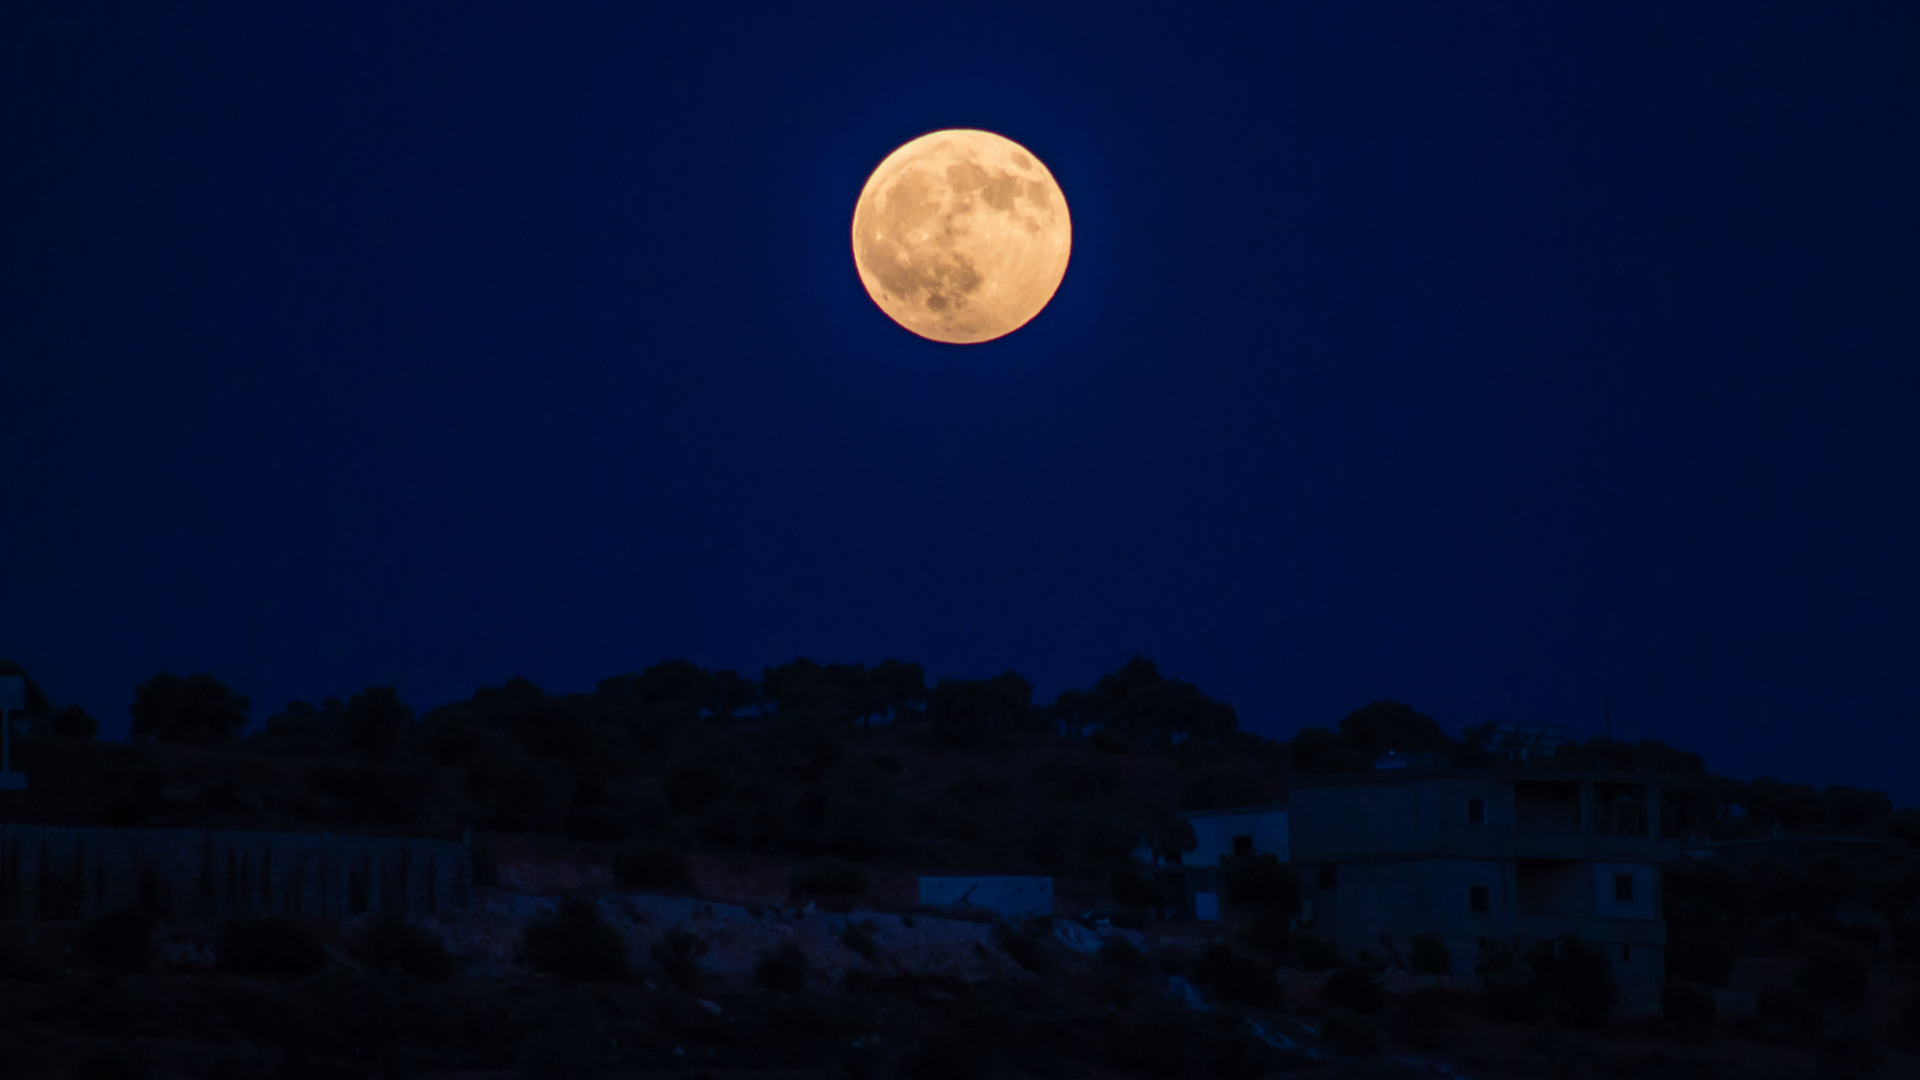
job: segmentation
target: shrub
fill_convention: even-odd
[[[1210,990],[1223,1000],[1252,1005],[1266,1004],[1278,997],[1279,989],[1274,977],[1276,964],[1246,955],[1217,940],[1206,947],[1195,968],[1194,981]]]
[[[1117,935],[1108,939],[1101,947],[1099,953],[1100,958],[1124,978],[1131,977],[1145,973],[1149,966],[1147,957],[1126,938]]]
[[[1371,1015],[1380,1013],[1384,1006],[1384,994],[1378,981],[1365,971],[1353,966],[1343,966],[1333,972],[1323,987],[1323,994],[1328,1002],[1356,1013]]]
[[[802,865],[793,872],[790,885],[790,898],[797,899],[808,896],[835,897],[848,897],[865,894],[867,887],[867,876],[865,868],[858,864],[835,859],[816,859]]]
[[[1908,1038],[1920,1044],[1920,993],[1916,993],[1904,1007],[1901,1013],[1901,1021]]]
[[[1111,755],[1122,755],[1131,751],[1131,745],[1123,736],[1102,727],[1095,730],[1088,738],[1089,745],[1102,752]]]
[[[1836,951],[1826,951],[1811,956],[1795,980],[1800,988],[1813,996],[1857,1004],[1865,1000],[1868,984],[1868,969],[1864,959],[1856,954]]]
[[[1291,916],[1301,909],[1302,893],[1298,873],[1292,865],[1279,863],[1277,855],[1266,853],[1243,858],[1223,857],[1221,861],[1224,889],[1227,901],[1236,907]]]
[[[121,1043],[98,1048],[82,1058],[74,1074],[76,1080],[147,1080],[152,1074],[152,1068],[144,1053],[136,1047]]]
[[[328,961],[327,953],[309,934],[304,925],[283,917],[268,917],[257,919],[235,918],[223,922],[216,941],[216,956],[220,966],[238,975],[264,977],[297,977],[309,974],[325,966]]]
[[[472,874],[472,884],[476,886],[496,886],[498,882],[498,868],[492,844],[484,832],[473,831],[469,845],[469,855]]]
[[[104,913],[87,922],[80,937],[81,952],[90,963],[104,970],[121,973],[143,973],[150,970],[155,956],[154,930],[156,921],[151,914],[134,908],[126,908]]]
[[[541,920],[526,928],[521,960],[537,970],[572,979],[593,980],[621,980],[627,976],[626,947],[618,932],[602,920],[590,902],[580,896],[563,901],[552,919]]]
[[[796,943],[787,941],[775,949],[763,952],[756,963],[754,981],[757,988],[780,993],[795,993],[804,989],[810,966],[808,958]]]
[[[1429,932],[1416,935],[1410,941],[1409,959],[1412,969],[1418,973],[1434,975],[1445,975],[1451,972],[1451,957],[1450,950],[1436,933]]]
[[[1548,991],[1557,1018],[1570,1027],[1592,1028],[1605,1021],[1619,1001],[1619,990],[1608,959],[1597,950],[1583,944],[1576,935],[1566,934],[1559,940],[1557,949],[1547,942],[1538,946],[1527,956],[1528,966],[1535,972],[1540,988]]]
[[[845,946],[868,961],[876,960],[878,952],[877,945],[872,935],[860,927],[850,925],[840,934],[840,939]]]
[[[1807,993],[1796,987],[1778,985],[1767,987],[1760,992],[1756,1000],[1756,1014],[1769,1025],[1793,1034],[1805,1034],[1817,1030],[1821,1022],[1818,1006]]]
[[[452,977],[457,963],[438,937],[422,926],[411,924],[400,913],[388,911],[374,915],[362,930],[358,943],[360,958],[373,970],[383,975],[396,967],[421,982],[443,982]]]
[[[1385,1039],[1377,1023],[1367,1017],[1344,1011],[1333,1011],[1322,1023],[1321,1038],[1338,1053],[1346,1056],[1371,1059],[1382,1057],[1385,1052]]]
[[[1878,1071],[1884,1063],[1884,1057],[1869,1037],[1859,1033],[1847,1033],[1830,1036],[1820,1041],[1816,1048],[1816,1057],[1820,1065],[1821,1075],[1836,1080],[1854,1080],[1870,1076]]]
[[[1052,971],[1053,964],[1043,945],[1043,935],[1033,923],[1019,930],[1004,922],[996,925],[996,937],[1001,948],[1023,968],[1035,974],[1044,976]]]
[[[1717,1003],[1710,989],[1693,984],[1682,982],[1670,982],[1662,989],[1660,999],[1663,1019],[1678,1032],[1690,1035],[1705,1031],[1717,1018]]]
[[[1323,971],[1340,966],[1341,960],[1337,946],[1329,940],[1307,932],[1301,931],[1294,934],[1291,943],[1292,956],[1298,965],[1308,971]]]
[[[1540,999],[1532,983],[1532,974],[1510,946],[1500,941],[1485,941],[1475,970],[1482,976],[1483,997],[1489,1013],[1496,1019],[1508,1023],[1531,1023],[1539,1018]]]
[[[1150,914],[1147,908],[1132,906],[1122,906],[1113,912],[1109,920],[1113,926],[1125,929],[1142,930],[1150,924]]]
[[[627,841],[615,849],[612,859],[616,887],[690,895],[697,894],[686,855],[668,844],[658,841],[637,842]]]
[[[1146,908],[1156,905],[1160,898],[1159,891],[1151,879],[1137,869],[1122,868],[1115,871],[1110,880],[1110,892],[1113,899],[1121,905]]]
[[[651,947],[650,954],[671,984],[689,992],[697,991],[703,976],[697,964],[697,957],[707,951],[706,944],[689,931],[677,930],[664,935]]]

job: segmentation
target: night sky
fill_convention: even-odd
[[[1280,739],[1378,698],[1407,701],[1455,733],[1492,718],[1600,734],[1605,694],[1616,736],[1693,748],[1724,775],[1872,786],[1920,804],[1920,6],[1734,3],[737,6],[407,4],[19,5],[0,16],[0,651],[123,738],[134,686],[159,671],[209,671],[252,699],[256,724],[285,705],[391,682],[420,711],[521,674],[558,693],[676,656],[749,673],[786,660],[921,662],[930,679],[1022,672],[1043,702],[1142,655],[1237,707],[1243,728]],[[940,346],[899,329],[865,296],[849,253],[851,211],[869,171],[898,144],[940,127],[985,127],[1028,146],[1058,178],[1073,214],[1074,256],[1054,302],[1022,330],[981,346]]]

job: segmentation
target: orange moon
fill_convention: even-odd
[[[855,264],[867,293],[888,317],[914,333],[935,341],[960,344],[989,341],[1018,329],[1045,308],[1063,279],[1071,249],[1071,224],[1064,195],[1049,170],[1024,147],[998,134],[974,129],[948,129],[921,136],[896,149],[873,171],[858,199],[851,230]]]

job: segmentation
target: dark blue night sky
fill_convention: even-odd
[[[1616,735],[1693,748],[1724,775],[1867,785],[1920,804],[1920,6],[1738,3],[739,6],[414,4],[26,5],[0,17],[0,408],[0,650],[121,738],[134,685],[159,671],[210,671],[253,700],[253,715],[390,681],[421,711],[520,673],[557,692],[672,657],[749,672],[788,660],[921,662],[930,678],[1022,672],[1043,701],[1142,655],[1237,707],[1243,727],[1278,739],[1382,697],[1411,703],[1453,732],[1494,717],[1599,733],[1607,694]],[[1075,254],[1057,299],[1025,329],[985,346],[937,346],[891,324],[861,290],[848,248],[853,199],[879,159],[914,135],[956,125],[1000,131],[1036,152],[1061,182],[1073,214]]]

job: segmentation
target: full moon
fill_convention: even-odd
[[[998,134],[970,128],[936,131],[910,141],[887,156],[868,179],[856,205],[851,233],[857,270],[868,295],[892,320],[921,337],[948,343],[978,343],[1001,337],[1026,324],[1047,305],[1064,277],[1071,246],[1071,225],[1064,196],[1050,171],[1024,147]]]

